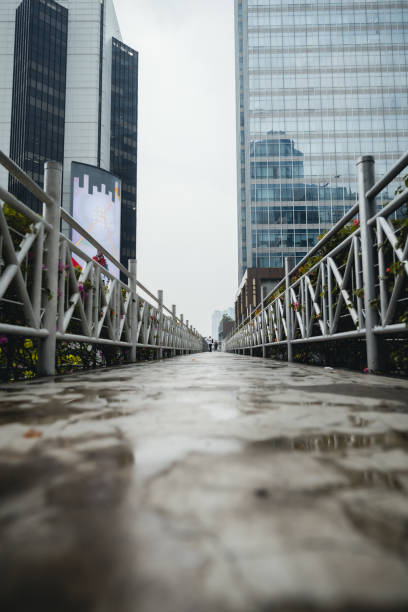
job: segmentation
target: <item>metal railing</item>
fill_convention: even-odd
[[[298,265],[291,269],[289,257],[285,261],[285,278],[268,294],[262,293],[262,300],[247,319],[241,323],[224,344],[227,352],[259,352],[266,357],[267,348],[282,345],[286,348],[288,361],[293,361],[293,350],[296,345],[350,338],[366,338],[367,368],[370,373],[379,369],[378,336],[401,334],[406,341],[408,314],[408,214],[407,210],[408,192],[405,184],[391,201],[378,212],[375,197],[386,187],[408,166],[408,152],[399,160],[381,180],[375,183],[374,174],[374,158],[370,156],[360,157],[357,162],[359,201],[319,242]]]
[[[130,360],[134,363],[139,348],[154,350],[156,357],[202,351],[202,336],[181,316],[177,318],[175,305],[170,311],[163,303],[163,291],[159,291],[157,297],[136,279],[136,260],[129,260],[129,270],[123,266],[70,216],[61,206],[62,165],[53,161],[45,163],[44,191],[9,158],[0,151],[0,163],[44,204],[44,216],[38,215],[6,190],[0,186],[0,304],[23,314],[16,316],[14,321],[4,321],[5,308],[0,309],[0,334],[39,339],[38,372],[43,375],[54,375],[56,365],[56,343],[60,341],[88,343],[130,349]],[[128,284],[122,282],[60,232],[61,219],[82,236],[100,253],[127,278]],[[24,230],[17,228],[5,210],[5,204],[12,210],[22,215]],[[82,268],[75,266],[75,256],[84,262]]]

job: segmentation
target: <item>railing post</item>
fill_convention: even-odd
[[[293,346],[291,341],[292,339],[292,321],[290,303],[290,268],[291,258],[286,256],[285,261],[285,310],[287,333],[287,358],[288,362],[293,362]]]
[[[181,355],[184,355],[184,315],[182,314],[180,314],[180,319],[181,323],[180,330],[181,350]]]
[[[266,295],[266,290],[265,286],[261,285],[261,314],[262,320],[261,318],[262,324],[262,357],[265,358],[266,356],[266,348],[265,344],[266,340],[266,332],[265,313],[264,302]]]
[[[368,191],[375,183],[374,157],[367,155],[359,158],[356,163],[357,167],[360,223],[361,246],[362,252],[362,266],[364,289],[365,323],[366,337],[367,366],[368,372],[373,373],[379,369],[379,359],[377,341],[374,330],[377,320],[375,300],[374,241],[374,228],[368,225],[368,220],[376,214],[376,205],[375,198],[369,200],[366,195]]]
[[[48,337],[40,341],[39,356],[39,374],[49,376],[55,375],[56,363],[56,341],[58,297],[58,277],[59,255],[61,192],[62,194],[62,166],[59,162],[47,161],[44,166],[44,191],[53,201],[52,205],[44,203],[43,214],[45,221],[52,226],[52,231],[48,232],[44,247],[45,251],[45,276],[47,283],[48,295],[45,300],[45,307],[43,323],[44,327],[49,333]]]
[[[162,339],[161,338],[163,326],[163,290],[158,290],[158,302],[159,314],[158,337],[158,346],[159,346],[157,355],[158,359],[162,359],[163,357]]]
[[[131,259],[128,261],[129,273],[129,281],[128,281],[131,292],[131,342],[132,346],[131,351],[131,362],[135,364],[137,357],[137,347],[138,311],[137,281],[137,259]]]
[[[186,340],[187,350],[187,354],[189,354],[190,350],[190,333],[189,324],[189,320],[186,320]]]
[[[252,315],[254,308],[252,303],[250,303],[249,308],[249,328],[250,332],[249,339],[250,345],[249,350],[250,356],[253,356],[253,348],[255,336],[255,319]],[[251,330],[252,327],[252,332]]]
[[[172,340],[174,347],[172,350],[172,355],[176,357],[177,351],[176,347],[177,341],[177,335],[176,314],[176,305],[172,305],[173,326],[173,331]]]

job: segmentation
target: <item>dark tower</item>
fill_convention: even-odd
[[[43,167],[46,160],[63,162],[64,154],[64,137],[67,47],[68,10],[51,0],[23,0],[16,12],[12,107],[10,149],[10,157],[27,172],[30,177],[41,185],[43,184]],[[9,182],[9,191],[38,213],[42,210],[42,204],[11,176]]]
[[[113,37],[112,42],[112,86],[111,109],[111,148],[110,171],[122,179],[121,228],[121,252],[120,259],[122,264],[127,267],[129,258],[136,258],[136,217],[137,169],[138,89],[138,53]]]

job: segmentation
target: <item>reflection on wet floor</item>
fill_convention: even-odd
[[[287,437],[276,437],[264,440],[260,440],[250,443],[251,447],[262,450],[318,452],[339,451],[356,448],[356,449],[377,447],[380,449],[387,449],[401,447],[408,451],[408,438],[406,433],[391,432],[383,433],[367,434],[347,433],[311,434],[291,438]]]
[[[408,488],[408,383],[302,366],[295,366],[247,357],[205,354],[105,371],[0,387],[0,529],[3,537],[0,552],[0,609],[39,612],[243,612],[401,612],[408,604],[407,560]]]
[[[374,487],[382,489],[388,489],[400,491],[405,490],[397,475],[383,472],[373,469],[361,470],[363,471],[355,470],[344,470],[349,478],[351,487]]]
[[[360,415],[354,414],[350,414],[349,417],[350,422],[351,422],[354,427],[365,427],[369,426],[370,422],[369,420],[364,418]]]
[[[391,410],[395,409],[393,403],[395,402],[399,410],[404,409],[408,414],[408,394],[405,389],[397,384],[383,385],[355,385],[347,383],[335,382],[335,384],[329,385],[297,386],[293,388],[299,393],[306,392],[329,394],[335,393],[340,396],[359,398],[367,398],[377,400],[385,400],[390,403],[388,408]]]
[[[2,403],[0,407],[0,426],[13,423],[19,423],[27,425],[50,425],[58,421],[66,419],[76,414],[80,414],[84,411],[78,408],[70,408],[63,404],[54,400],[45,406],[29,407],[25,409],[18,409],[12,404]]]
[[[9,423],[48,425],[79,414],[83,414],[85,410],[89,411],[89,418],[99,418],[108,419],[122,416],[129,411],[111,408],[110,404],[119,404],[126,400],[120,394],[135,393],[134,387],[127,386],[121,386],[119,394],[117,388],[107,388],[97,389],[92,386],[84,387],[81,379],[81,386],[66,388],[60,393],[44,394],[40,396],[23,395],[21,391],[8,398],[8,388],[6,399],[0,402],[0,426]],[[100,412],[104,410],[104,415]],[[96,411],[96,415],[92,416]]]

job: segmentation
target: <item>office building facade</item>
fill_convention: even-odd
[[[37,182],[42,183],[44,164],[48,159],[64,163],[65,107],[68,16],[67,9],[50,0],[43,4],[33,1],[24,0],[16,9],[11,125],[9,156]],[[14,178],[10,176],[9,183],[10,191],[37,212],[41,212],[42,204]]]
[[[127,266],[127,260],[136,256],[137,99],[138,95],[138,53],[123,44],[114,6],[113,0],[2,0],[0,8],[0,66],[4,78],[0,84],[0,148],[20,165],[37,181],[42,185],[44,161],[48,159],[60,161],[64,166],[63,205],[70,212],[72,191],[71,162],[81,162],[112,172],[122,180],[121,262]],[[10,180],[9,188],[21,197],[21,188]],[[41,204],[32,199],[28,204],[39,211]],[[7,178],[0,171],[0,180]]]
[[[355,161],[362,154],[373,154],[376,159],[376,171],[379,176],[408,149],[407,86],[408,6],[407,1],[369,2],[346,0],[235,0],[237,141],[239,281],[248,267],[283,267],[283,257],[291,255],[299,261],[316,242],[318,236],[338,220],[355,201],[357,189]]]
[[[121,178],[122,182],[121,203],[121,254],[122,262],[136,257],[134,233],[136,227],[137,161],[138,73],[138,54],[132,49],[117,39],[112,38],[112,79],[111,102],[111,133],[110,156],[110,171]]]

